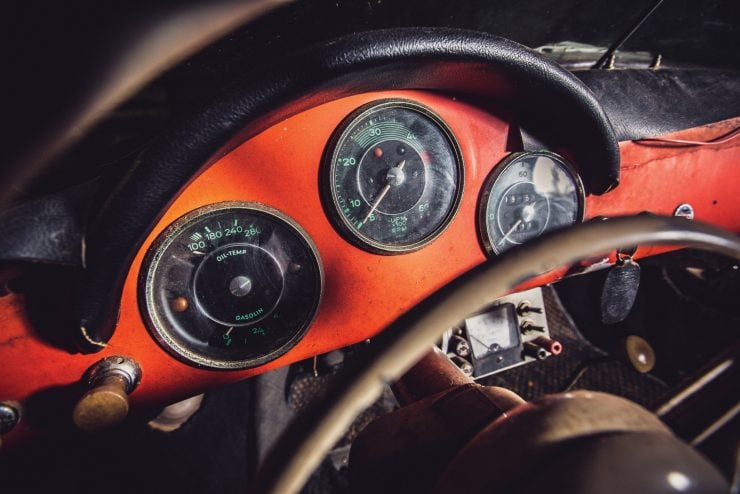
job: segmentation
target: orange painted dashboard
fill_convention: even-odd
[[[37,338],[21,294],[12,293],[0,298],[0,359],[3,375],[0,384],[0,400],[11,400],[26,405],[47,397],[72,393],[87,368],[107,355],[126,355],[136,360],[142,368],[142,383],[130,397],[134,411],[164,405],[224,383],[240,380],[287,364],[371,338],[400,315],[441,286],[487,259],[476,229],[479,195],[484,181],[493,168],[510,152],[510,124],[499,111],[443,94],[415,91],[387,91],[357,95],[328,103],[282,121],[234,149],[191,181],[160,219],[134,259],[124,289],[117,331],[105,350],[95,355],[70,354]],[[160,347],[148,332],[140,312],[138,284],[143,259],[155,238],[177,218],[199,207],[223,201],[249,201],[269,205],[297,221],[316,243],[325,272],[325,289],[317,317],[305,337],[286,354],[266,365],[243,371],[218,371],[198,369],[177,360]],[[343,118],[365,103],[384,98],[405,98],[430,107],[445,121],[458,140],[465,167],[464,189],[459,209],[448,228],[434,241],[418,251],[394,256],[377,255],[353,246],[337,233],[324,210],[319,193],[319,166],[328,141]],[[621,185],[602,196],[586,196],[585,218],[634,214],[642,212],[672,215],[679,204],[691,203],[697,219],[740,232],[740,139],[716,145],[688,146],[654,142],[621,142]],[[740,126],[740,118],[681,132],[673,136],[707,142]],[[13,432],[2,438],[7,447],[50,425],[30,414]],[[654,255],[662,250],[641,246],[638,256]],[[531,282],[538,285],[556,280],[554,274]]]

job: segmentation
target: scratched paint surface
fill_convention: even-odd
[[[498,111],[464,102],[447,95],[413,91],[389,91],[353,96],[322,105],[285,120],[239,146],[197,176],[171,205],[144,243],[132,265],[124,289],[119,326],[108,348],[97,355],[72,355],[39,339],[28,319],[22,294],[0,297],[0,360],[3,364],[0,398],[24,402],[46,390],[71,388],[78,381],[87,367],[105,356],[115,354],[130,355],[141,364],[144,376],[141,385],[132,396],[132,409],[170,403],[217,385],[234,381],[373,337],[392,321],[435,290],[486,259],[476,233],[478,193],[485,177],[506,154],[509,126]],[[253,201],[273,206],[296,220],[316,242],[324,264],[326,280],[325,292],[318,316],[305,338],[287,354],[265,366],[244,371],[218,372],[194,369],[170,357],[148,334],[139,310],[137,284],[141,263],[149,245],[164,228],[181,215],[206,204],[228,200]],[[447,230],[433,242],[417,252],[398,256],[383,256],[367,253],[347,243],[331,226],[319,200],[319,166],[326,143],[339,122],[354,109],[370,101],[391,97],[409,98],[430,107],[446,121],[459,141],[465,164],[465,187],[460,209]],[[687,148],[650,146],[622,142],[622,185],[604,196],[588,196],[585,217],[622,215],[646,211],[670,215],[678,204],[691,201],[699,219],[740,232],[740,170],[740,141],[720,146]],[[694,139],[709,139],[740,125],[739,119],[676,134]],[[43,428],[43,424],[26,422],[4,438],[6,449]],[[554,280],[562,271],[527,284],[532,286]],[[642,247],[639,255],[649,255],[666,250]]]

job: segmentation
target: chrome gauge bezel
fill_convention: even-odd
[[[487,210],[490,197],[501,175],[511,166],[523,158],[531,156],[546,156],[561,165],[569,175],[575,185],[578,202],[575,224],[583,222],[585,211],[585,189],[581,178],[573,165],[561,155],[548,151],[541,150],[539,151],[524,151],[512,153],[498,163],[494,167],[484,182],[479,199],[477,219],[478,237],[483,249],[489,257],[501,254],[491,242],[491,235],[488,228]]]
[[[342,237],[353,245],[369,252],[382,255],[397,255],[416,251],[432,242],[446,230],[459,210],[465,186],[465,169],[463,157],[459,144],[454,134],[445,121],[429,108],[412,100],[393,98],[373,101],[358,108],[345,117],[335,130],[327,145],[320,169],[320,191],[323,206],[335,229]],[[355,130],[355,124],[375,112],[389,108],[399,108],[414,111],[431,121],[443,134],[453,154],[458,177],[454,197],[449,210],[439,226],[417,241],[409,244],[397,245],[380,242],[361,233],[342,213],[336,191],[333,185],[341,144]]]
[[[179,360],[192,366],[214,370],[241,370],[256,367],[269,362],[285,354],[298,344],[309,330],[318,313],[323,295],[325,283],[323,265],[316,245],[304,229],[295,221],[277,209],[255,202],[229,201],[202,206],[179,217],[159,234],[150,247],[143,261],[139,276],[138,299],[140,312],[148,330],[157,343],[169,354]],[[287,225],[292,233],[297,235],[315,261],[318,278],[318,293],[310,315],[304,324],[281,346],[259,357],[237,360],[216,359],[190,349],[172,336],[172,330],[156,306],[154,281],[160,261],[172,243],[178,240],[180,234],[195,222],[207,216],[235,209],[257,212]]]

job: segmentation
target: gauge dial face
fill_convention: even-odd
[[[484,247],[489,254],[499,254],[512,247],[537,237],[547,232],[571,225],[583,219],[584,193],[580,179],[571,166],[561,157],[553,153],[543,152],[514,153],[497,166],[484,184],[479,213],[479,226]]]
[[[425,107],[405,100],[387,100],[362,107],[353,113],[340,125],[331,141],[322,173],[326,206],[339,232],[352,243],[371,252],[386,254],[394,254],[415,250],[429,242],[441,233],[455,214],[463,189],[463,168],[461,155],[454,137],[442,120]]]
[[[305,232],[294,222],[277,211],[258,204],[229,202],[208,206],[194,211],[178,219],[160,235],[146,258],[140,284],[141,308],[151,332],[165,349],[180,359],[195,366],[225,369],[240,369],[260,365],[283,354],[298,342],[308,328],[318,308],[323,286],[322,269],[315,247]]]

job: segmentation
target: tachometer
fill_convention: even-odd
[[[499,254],[507,249],[541,235],[546,232],[571,225],[582,220],[584,207],[584,190],[579,176],[563,158],[553,153],[540,151],[515,153],[497,165],[484,184],[479,207],[479,227],[483,244],[488,254]]]
[[[361,107],[343,121],[330,142],[322,174],[326,207],[338,230],[347,240],[360,247],[375,253],[394,254],[415,250],[431,241],[441,233],[455,214],[463,189],[463,168],[461,154],[453,135],[441,119],[427,108],[407,100],[386,100]]]
[[[159,236],[144,262],[140,285],[141,308],[151,332],[166,350],[187,363],[209,368],[238,369],[260,365],[285,353],[301,339],[316,314],[323,287],[322,269],[316,249],[306,233],[294,222],[278,211],[259,204],[228,202],[203,207],[178,219]]]

